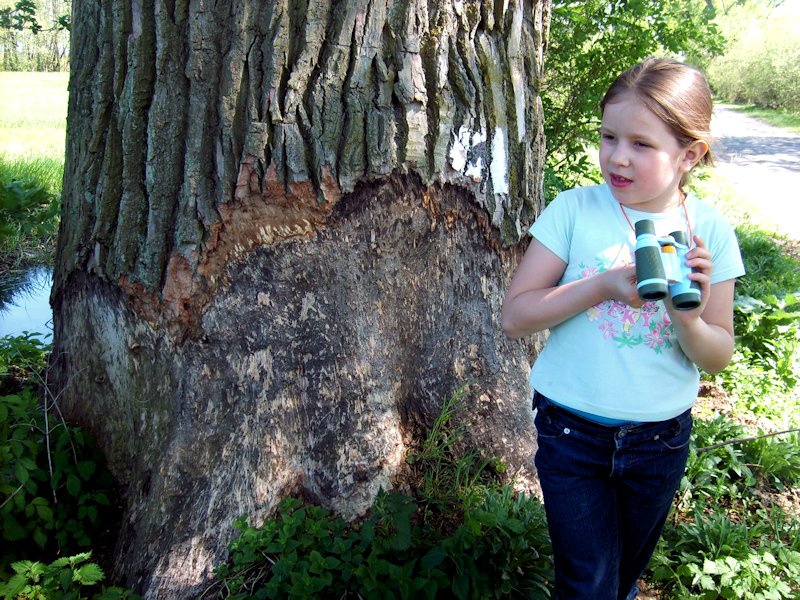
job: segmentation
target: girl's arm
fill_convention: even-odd
[[[687,264],[697,270],[688,277],[700,282],[703,301],[699,307],[692,311],[677,311],[667,302],[667,307],[678,338],[683,353],[700,368],[710,373],[715,373],[724,369],[730,361],[734,348],[733,319],[733,301],[735,280],[731,279],[711,285],[711,255],[701,238],[695,236],[696,247],[687,255]]]
[[[552,327],[589,308],[608,299],[616,299],[635,307],[640,307],[642,303],[637,294],[635,268],[632,264],[613,268],[588,278],[578,280],[559,286],[559,282],[567,266],[564,261],[534,238],[515,273],[503,303],[502,316],[503,329],[508,336],[515,339]]]

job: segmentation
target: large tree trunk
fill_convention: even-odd
[[[74,3],[67,160],[54,291],[54,368],[64,413],[95,431],[124,490],[125,513],[117,550],[115,574],[150,597],[191,597],[224,557],[236,516],[267,517],[286,494],[302,493],[348,517],[364,513],[378,491],[403,481],[406,449],[420,439],[446,397],[470,382],[465,410],[472,442],[502,457],[531,485],[534,436],[525,377],[531,346],[506,340],[499,319],[503,291],[520,256],[522,231],[540,210],[543,161],[542,112],[537,94],[549,8],[548,0],[485,2],[454,0],[289,2],[285,0],[100,0]]]

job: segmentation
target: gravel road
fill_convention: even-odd
[[[716,107],[712,124],[712,132],[716,142],[714,147],[717,169],[725,179],[743,198],[741,209],[750,215],[753,222],[786,235],[800,241],[800,135],[767,125],[756,119],[723,107]]]

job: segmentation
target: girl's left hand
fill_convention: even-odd
[[[701,236],[694,235],[695,246],[689,250],[686,256],[686,265],[692,268],[692,272],[688,275],[689,279],[699,283],[701,294],[701,304],[695,309],[688,311],[679,311],[672,306],[671,300],[666,304],[673,321],[677,319],[683,322],[688,322],[700,317],[709,299],[711,291],[712,256]]]

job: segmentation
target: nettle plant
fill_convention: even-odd
[[[139,600],[139,596],[129,590],[116,587],[97,587],[106,576],[97,564],[89,562],[92,554],[88,552],[69,557],[62,557],[48,564],[27,560],[15,562],[12,566],[14,574],[6,583],[0,583],[0,595],[5,599],[36,600],[46,600],[57,598],[64,600],[79,600],[90,597],[85,594],[92,592],[92,600]]]
[[[25,558],[54,556],[88,548],[107,527],[114,514],[111,500],[114,488],[113,480],[105,465],[105,460],[91,436],[80,428],[70,426],[59,416],[57,400],[44,392],[46,388],[39,379],[44,371],[49,345],[33,335],[0,338],[0,466],[0,520],[3,542],[0,554],[0,574],[13,562]]]

